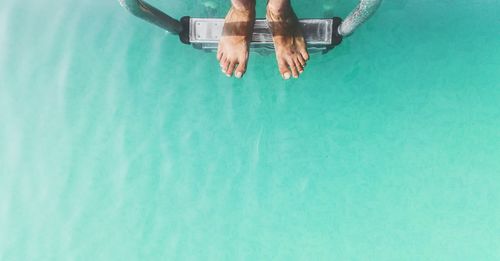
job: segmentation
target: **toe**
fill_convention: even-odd
[[[238,65],[235,72],[235,76],[238,78],[241,78],[246,71],[246,69],[248,61],[248,52],[246,52],[240,57],[239,57],[238,61]]]
[[[293,61],[296,63],[294,63],[297,69],[300,74],[303,73],[303,67],[298,57]]]
[[[309,58],[309,54],[308,54],[306,49],[304,49],[300,51],[300,53],[304,60],[307,61]]]
[[[308,60],[309,59],[309,55],[307,51],[306,44],[304,38],[302,36],[297,38],[297,42],[296,43],[297,49],[301,55],[304,59],[304,60]]]
[[[298,71],[293,60],[291,58],[288,62],[288,64],[292,72],[292,74],[294,78],[298,78]]]
[[[227,59],[223,58],[221,63],[220,66],[221,64],[221,69],[223,73],[226,73],[229,63]]]
[[[226,76],[231,77],[233,73],[234,69],[236,66],[236,62],[230,62],[228,67],[226,71]]]
[[[221,49],[219,48],[217,51],[217,55],[216,56],[218,61],[220,61],[222,57],[222,53],[223,54]]]
[[[225,70],[223,69],[227,68],[227,64],[226,59],[224,56],[221,58],[219,65],[220,64],[221,69]]]
[[[241,78],[246,71],[246,64],[247,66],[246,62],[242,63],[239,63],[237,68],[235,72],[235,77],[237,78]]]
[[[297,55],[297,59],[302,68],[304,68],[306,64],[306,62],[302,56],[303,55]]]
[[[279,64],[278,63],[280,73],[285,80],[289,79],[291,75],[291,73],[287,65],[288,64],[283,61],[280,61]]]

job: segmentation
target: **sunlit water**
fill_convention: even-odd
[[[243,80],[228,79],[221,73],[214,56],[179,43],[178,39],[126,13],[116,1],[29,1],[0,0],[0,260],[429,260],[500,260],[500,38],[499,1],[474,1],[386,0],[373,18],[329,54],[313,56],[300,80],[281,81],[273,56],[251,55],[248,72]],[[295,6],[299,17],[322,17],[325,12],[345,17],[355,5],[355,1],[296,1]],[[207,16],[202,1],[155,1],[151,2],[175,16]],[[228,1],[211,1],[219,7],[213,14],[223,17]],[[265,1],[259,1],[261,18]]]

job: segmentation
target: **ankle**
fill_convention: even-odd
[[[282,2],[277,4],[272,2],[273,1],[269,1],[267,5],[267,10],[270,12],[274,14],[282,14],[288,11],[291,7],[289,3],[290,2]]]
[[[238,1],[232,1],[232,8],[240,12],[255,12],[255,3],[251,2],[247,2],[243,3]]]

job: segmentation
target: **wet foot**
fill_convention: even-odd
[[[253,4],[247,7],[231,7],[226,17],[222,35],[218,45],[217,58],[220,64],[223,73],[230,77],[234,74],[238,79],[242,77],[246,70],[249,53],[249,47],[255,19],[255,6]]]
[[[288,4],[276,7],[268,4],[266,17],[273,36],[278,66],[281,75],[286,80],[293,76],[294,78],[298,78],[299,74],[303,72],[305,64],[309,57],[306,47],[306,44],[302,34],[298,20],[291,6]]]

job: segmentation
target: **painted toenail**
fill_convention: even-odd
[[[290,78],[290,73],[286,72],[288,73],[284,73],[283,76],[284,79],[287,80]]]
[[[235,75],[236,78],[241,78],[242,77],[242,73],[240,72],[236,72]]]

